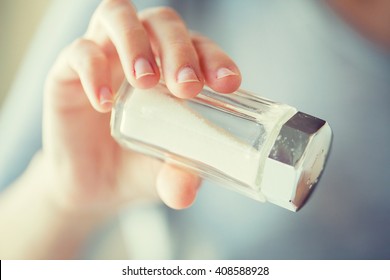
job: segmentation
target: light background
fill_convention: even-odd
[[[192,29],[197,30],[212,38],[232,56],[240,67],[244,78],[242,87],[271,99],[295,106],[304,112],[315,115],[329,121],[334,133],[333,148],[324,175],[307,205],[297,215],[269,204],[260,204],[208,182],[202,187],[196,203],[188,210],[166,212],[171,237],[174,242],[174,258],[211,259],[218,258],[249,259],[390,259],[390,232],[389,213],[390,151],[388,147],[390,111],[390,90],[390,59],[375,51],[368,42],[317,1],[305,0],[288,1],[248,0],[243,2],[230,0],[197,1],[171,0],[133,0],[140,5],[151,5],[155,2],[167,2],[175,6]],[[18,176],[41,144],[41,111],[42,85],[48,69],[57,55],[57,51],[81,34],[85,29],[94,7],[101,0],[53,0],[54,7],[38,35],[24,69],[15,85],[10,106],[1,111],[0,132],[0,188]],[[0,26],[1,34],[8,32],[10,40],[3,36],[0,42],[1,66],[5,65],[12,80],[11,65],[16,69],[24,56],[16,55],[17,48],[27,47],[26,41],[32,37],[35,28],[28,18],[39,11],[39,1],[0,1],[1,21],[8,22]],[[118,227],[114,223],[91,240],[85,258],[118,258],[118,254],[107,252],[114,247],[107,239],[119,240],[113,233]],[[139,244],[141,240],[135,240],[140,247],[155,251],[156,247],[147,238],[143,238],[144,244]],[[24,12],[26,17],[13,18],[11,11]],[[23,99],[23,114],[14,114]],[[11,58],[11,52],[18,62],[5,62],[5,58]],[[147,233],[162,232],[144,226]],[[129,245],[131,257],[139,257]],[[131,239],[127,231],[123,236],[127,241]],[[23,6],[23,11],[8,7]],[[25,41],[16,38],[26,33]]]
[[[48,0],[36,0],[32,1],[18,0],[1,0],[0,3],[0,82],[0,107],[10,87],[18,67],[23,59],[24,53],[28,46],[29,42],[33,36],[38,24],[50,1]]]

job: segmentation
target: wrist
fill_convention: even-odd
[[[92,207],[84,204],[76,198],[72,197],[72,193],[66,190],[66,184],[70,181],[65,178],[57,177],[58,174],[49,163],[43,153],[40,152],[35,155],[28,168],[21,178],[21,182],[16,187],[20,197],[24,197],[25,203],[32,211],[28,213],[31,218],[30,227],[35,227],[35,235],[38,240],[42,238],[43,242],[41,254],[42,258],[72,258],[77,257],[80,249],[88,238],[112,213],[109,214],[98,207]]]
[[[61,164],[58,164],[42,151],[35,156],[30,165],[32,182],[36,181],[40,183],[36,186],[44,196],[45,203],[60,216],[67,219],[84,220],[86,219],[92,227],[98,225],[118,211],[113,207],[107,207],[104,203],[100,203],[91,194],[91,190],[96,186],[88,186],[79,182],[83,180],[77,180],[70,170],[72,169],[61,161]]]
[[[102,216],[90,211],[79,211],[75,208],[69,207],[58,199],[59,192],[53,191],[57,187],[50,174],[44,167],[45,167],[41,152],[34,157],[27,169],[20,178],[16,181],[2,194],[0,204],[0,224],[9,225],[0,231],[0,258],[17,259],[55,259],[72,258],[76,257],[80,249],[90,234],[102,221]]]

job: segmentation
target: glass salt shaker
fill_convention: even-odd
[[[332,134],[328,122],[298,111],[293,107],[262,98],[241,89],[231,94],[219,94],[205,87],[194,99],[181,99],[172,95],[164,84],[160,83],[152,89],[135,89],[125,81],[117,93],[111,117],[111,131],[114,138],[125,147],[158,158],[194,172],[207,179],[213,180],[227,187],[257,200],[270,202],[296,212],[304,203],[313,187],[317,182],[324,167],[331,143]]]

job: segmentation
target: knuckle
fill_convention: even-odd
[[[103,10],[108,10],[119,7],[123,5],[128,5],[129,3],[129,1],[127,0],[103,0],[99,8],[101,8]]]
[[[157,17],[161,19],[161,20],[172,21],[181,21],[181,18],[177,12],[173,8],[169,7],[161,6],[163,7],[155,7],[147,9],[141,12],[140,15],[143,18]]]
[[[189,42],[186,40],[181,40],[177,39],[167,43],[169,48],[177,52],[185,54],[189,54],[193,52],[193,47],[190,42]]]
[[[180,19],[180,18],[178,14],[173,8],[169,7],[157,7],[155,11],[156,15],[157,15],[162,18],[166,20],[176,20]]]
[[[106,57],[101,53],[97,51],[91,51],[92,49],[91,42],[85,39],[79,38],[74,41],[70,46],[68,55],[72,57],[77,57],[77,60],[73,60],[76,67],[84,71],[90,72],[95,71],[105,63],[106,63]],[[78,54],[80,55],[73,55]]]
[[[89,72],[87,73],[93,72],[100,68],[101,66],[102,59],[99,57],[95,55],[96,56],[91,56],[80,59],[80,66],[84,71]]]
[[[81,48],[85,47],[86,43],[87,43],[85,39],[81,38],[78,38],[76,39],[71,43],[70,48],[73,52],[74,51],[78,49],[82,49]]]
[[[129,17],[129,15],[133,13],[134,12],[130,3],[128,0],[104,0],[98,7],[96,11],[94,16],[98,18],[103,21],[110,21],[114,18],[118,18],[122,20],[124,20]]]
[[[118,31],[122,33],[124,38],[126,38],[130,40],[139,39],[145,36],[146,36],[146,32],[142,26],[140,25],[137,25],[133,26],[125,26],[120,30]]]
[[[105,62],[104,58],[102,55],[95,54],[88,56],[84,56],[79,62],[81,69],[89,73],[97,71],[99,68],[103,68],[102,67]]]

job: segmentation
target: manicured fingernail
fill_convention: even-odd
[[[99,101],[100,105],[112,104],[113,102],[113,96],[110,89],[107,87],[103,87],[100,89],[99,96]]]
[[[224,68],[219,68],[217,71],[217,73],[216,78],[219,79],[230,76],[237,76],[238,74],[227,68],[223,67]]]
[[[199,82],[199,79],[196,74],[194,70],[190,67],[183,67],[179,72],[177,78],[177,82],[179,83],[198,82]]]
[[[151,64],[147,59],[143,58],[138,58],[135,62],[134,64],[135,76],[136,79],[139,79],[145,76],[155,75],[155,73]]]

